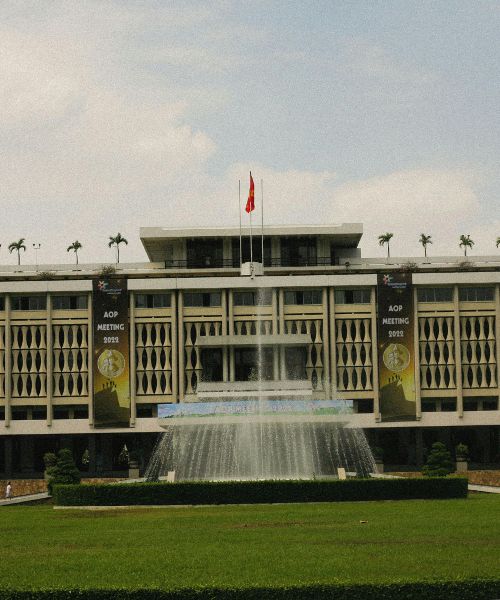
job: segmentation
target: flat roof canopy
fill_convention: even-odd
[[[199,238],[199,239],[238,238],[240,234],[240,227],[207,227],[185,228],[153,227],[142,227],[140,231],[140,238],[150,260],[158,260],[158,256],[164,256],[167,244],[175,240]],[[360,223],[345,223],[341,224],[315,225],[264,225],[264,236],[275,237],[298,236],[307,236],[335,238],[335,242],[338,247],[356,248],[362,236],[364,226]],[[243,236],[248,236],[250,232],[249,227],[242,227]],[[254,235],[260,235],[260,223],[254,230]]]

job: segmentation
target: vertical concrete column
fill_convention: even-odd
[[[421,393],[420,370],[419,333],[418,310],[418,296],[416,287],[413,287],[413,300],[414,322],[414,371],[416,407],[416,416],[417,420],[420,420],[422,416],[421,401]]]
[[[272,293],[272,327],[273,335],[276,335],[278,332],[278,290],[273,288]],[[278,381],[279,377],[279,350],[277,346],[273,344],[273,379]]]
[[[222,335],[227,337],[228,325],[228,313],[227,290],[222,288],[221,292],[222,304]],[[223,381],[227,383],[229,376],[228,349],[227,345],[222,347],[222,359]]]
[[[371,290],[371,299],[370,312],[371,322],[372,352],[373,374],[373,388],[374,410],[374,416],[377,421],[381,421],[379,387],[378,364],[378,342],[377,319],[377,304],[376,289],[374,286]]]
[[[463,418],[463,391],[462,368],[461,343],[460,326],[459,295],[458,286],[455,284],[453,291],[454,319],[454,330],[455,352],[456,377],[457,397],[457,414],[459,418]]]
[[[234,335],[234,312],[233,291],[231,288],[228,292],[228,310],[229,320],[228,327],[229,335],[232,336]],[[229,349],[229,381],[234,383],[235,379],[235,361],[234,348],[232,345]]]
[[[496,358],[497,370],[496,374],[498,397],[499,407],[500,409],[500,284],[497,283],[495,293],[495,308],[496,306],[495,312],[496,336],[495,344]]]
[[[336,334],[335,323],[335,299],[334,288],[329,288],[329,317],[330,339],[330,392],[333,398],[337,393],[337,372],[336,368],[337,362]]]
[[[47,294],[46,303],[47,301],[46,334],[46,345],[47,349],[46,366],[46,389],[47,411],[47,426],[52,426],[53,408],[53,351],[52,318],[52,294]]]
[[[179,402],[178,391],[178,330],[177,305],[177,291],[172,289],[171,298],[171,371],[172,383],[171,387],[172,391],[173,401],[177,403]]]
[[[87,326],[88,338],[88,355],[87,359],[88,369],[88,403],[89,427],[94,427],[94,404],[93,400],[94,394],[93,372],[94,366],[94,351],[93,328],[93,308],[92,304],[93,300],[93,293],[89,291],[88,298],[88,304],[87,308],[88,318]]]
[[[22,473],[32,473],[34,469],[34,440],[33,436],[22,436],[20,440],[21,454],[20,459],[22,464],[20,464]]]
[[[184,351],[184,335],[183,312],[183,294],[182,290],[179,290],[178,301],[178,347],[179,367],[178,371],[179,389],[179,400],[181,403],[184,399],[185,364]]]
[[[279,334],[282,335],[285,333],[284,302],[284,291],[281,287],[278,294],[278,310]],[[285,351],[284,347],[280,346],[279,349],[279,368],[278,379],[281,380],[285,379],[286,370],[285,365]]]
[[[5,419],[4,421],[5,427],[9,427],[11,419],[11,407],[12,385],[12,342],[11,319],[11,300],[10,295],[6,295],[5,298]],[[10,447],[12,450],[12,442]]]
[[[5,468],[5,477],[11,477],[13,473],[13,440],[12,436],[5,436],[4,448]]]
[[[135,293],[131,290],[129,293],[129,351],[130,373],[130,426],[135,428],[136,418],[136,348],[135,313]]]
[[[113,447],[111,434],[102,434],[100,440],[101,444],[102,464],[103,471],[112,471],[113,465],[113,460],[112,451]]]
[[[322,291],[323,327],[323,357],[324,379],[324,390],[328,399],[331,395],[330,361],[330,345],[329,320],[328,315],[329,307],[328,288],[324,287]]]

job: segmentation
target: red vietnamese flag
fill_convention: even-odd
[[[255,210],[254,193],[254,183],[251,172],[250,173],[250,186],[248,198],[245,209],[247,213],[250,213]]]

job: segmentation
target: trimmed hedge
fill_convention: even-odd
[[[67,599],[84,600],[294,600],[376,600],[489,600],[500,597],[500,581],[483,579],[446,582],[418,582],[395,584],[357,584],[349,585],[335,584],[303,586],[297,587],[232,589],[216,588],[171,590],[173,591],[148,589],[136,590],[104,590],[100,589],[88,590],[0,591],[0,600],[63,600]]]
[[[427,478],[324,480],[291,480],[163,483],[152,482],[121,484],[69,485],[55,485],[53,493],[55,504],[69,506],[177,505],[244,504],[269,503],[357,501],[378,500],[465,498],[467,494],[467,478]]]

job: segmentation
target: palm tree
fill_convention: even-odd
[[[460,240],[459,247],[465,248],[464,249],[464,255],[466,258],[467,254],[467,248],[473,249],[472,248],[475,243],[471,238],[470,235],[462,235],[460,236]]]
[[[394,234],[392,233],[387,233],[389,232],[386,233],[378,236],[379,245],[382,246],[386,244],[387,244],[387,256],[389,259],[390,255],[390,241]]]
[[[77,240],[76,240],[67,248],[67,252],[73,251],[75,252],[76,264],[77,265],[79,264],[78,255],[78,251],[83,247],[81,243]]]
[[[500,236],[498,238],[497,236],[496,244],[497,249],[500,245]]]
[[[18,259],[18,265],[20,265],[20,251],[22,248],[25,252],[26,251],[26,247],[24,243],[25,242],[25,238],[21,238],[18,242],[11,242],[8,248],[10,253],[11,253],[15,250],[17,251]]]
[[[427,257],[427,245],[433,243],[432,240],[432,236],[430,235],[425,235],[423,232],[420,236],[419,242],[421,243],[424,249],[424,256]]]
[[[119,246],[122,243],[128,245],[128,240],[123,237],[122,237],[121,233],[119,233],[115,236],[110,236],[109,238],[110,240],[108,244],[108,247],[116,246],[117,254],[117,263],[121,262],[120,261]]]

